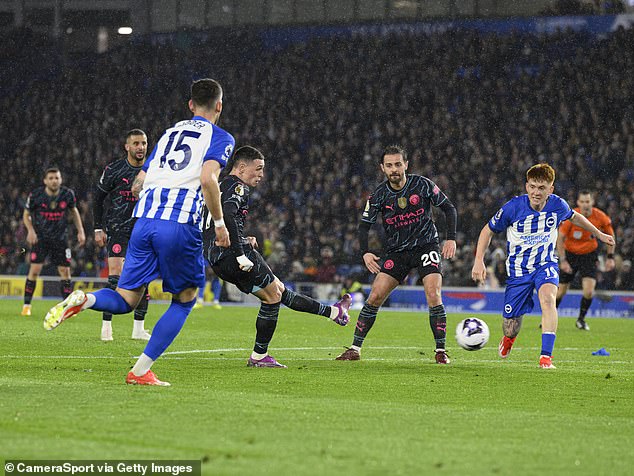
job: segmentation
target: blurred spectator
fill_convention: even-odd
[[[164,128],[187,113],[185,91],[192,78],[211,76],[221,81],[230,100],[223,113],[223,126],[235,133],[237,143],[258,146],[267,158],[267,178],[253,195],[255,220],[259,227],[259,242],[280,279],[332,279],[332,266],[349,269],[360,263],[356,229],[369,192],[381,178],[376,159],[387,144],[400,143],[410,151],[410,170],[434,179],[456,205],[461,238],[456,259],[445,264],[444,285],[470,285],[473,247],[481,227],[509,196],[524,193],[523,171],[540,160],[550,163],[557,171],[556,192],[573,202],[579,187],[598,191],[596,204],[612,216],[617,238],[617,254],[631,257],[634,237],[634,31],[621,29],[602,40],[572,31],[549,36],[479,34],[468,31],[450,31],[431,35],[345,38],[318,38],[277,51],[265,48],[256,32],[220,32],[182,48],[168,40],[142,39],[107,54],[70,58],[54,43],[23,31],[3,35],[0,105],[1,122],[11,126],[0,128],[0,158],[5,166],[0,196],[0,274],[25,272],[24,233],[20,220],[27,192],[38,185],[43,168],[52,161],[60,165],[67,185],[76,190],[88,236],[92,228],[90,187],[106,163],[123,155],[118,138],[131,128],[140,127],[148,132],[150,147]],[[104,254],[91,241],[81,253],[74,249],[73,274],[106,275]],[[496,237],[486,262],[494,271],[505,253],[504,237]],[[370,235],[370,247],[380,250],[380,227]],[[326,264],[321,252],[328,247],[333,255]],[[42,48],[20,48],[26,39]],[[443,222],[438,223],[440,235],[444,236]]]

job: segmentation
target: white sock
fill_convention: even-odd
[[[337,317],[340,309],[334,306],[329,306],[330,308],[330,319],[333,320]]]
[[[102,320],[102,329],[112,329],[112,321],[110,321]]]
[[[144,329],[144,321],[136,320],[134,320],[133,329],[133,333],[143,333]]]
[[[133,374],[138,377],[140,377],[147,373],[150,369],[154,362],[150,357],[143,353],[139,358],[132,369]]]
[[[350,348],[358,352],[359,354],[361,350],[361,347],[353,345],[351,345]]]
[[[96,299],[93,294],[88,293],[86,296],[87,300],[86,301],[82,307],[82,310],[91,308],[95,303],[96,301]]]
[[[255,352],[252,352],[251,357],[252,360],[257,360],[257,361],[261,360],[267,356],[267,353],[263,354],[259,354]]]

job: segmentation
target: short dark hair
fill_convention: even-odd
[[[592,198],[594,197],[594,193],[591,191],[587,189],[582,189],[578,191],[578,196],[585,195],[590,195],[591,199]]]
[[[126,142],[131,136],[142,135],[143,135],[147,137],[147,135],[143,130],[139,129],[131,129],[133,130],[128,131],[126,135]]]
[[[383,164],[385,155],[395,155],[399,154],[402,155],[404,162],[408,162],[407,154],[406,150],[402,146],[394,144],[395,145],[390,145],[385,148],[381,157],[380,164]]]
[[[44,174],[44,179],[50,173],[61,173],[60,169],[56,166],[50,166],[46,168]]]
[[[256,148],[248,145],[246,145],[236,149],[232,158],[231,166],[229,170],[232,170],[239,161],[249,163],[255,160],[264,160],[265,158],[263,154]]]
[[[191,86],[191,100],[197,105],[208,109],[212,109],[215,107],[215,103],[222,98],[223,92],[221,85],[218,81],[209,78],[205,78],[194,81]]]

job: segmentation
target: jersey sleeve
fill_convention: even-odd
[[[76,197],[74,192],[72,189],[68,188],[65,193],[67,201],[67,206],[69,209],[76,208],[77,203],[76,202]]]
[[[33,194],[33,192],[30,192],[28,196],[25,205],[25,209],[30,212],[32,212],[34,207]]]
[[[364,211],[363,210],[361,221],[366,222],[372,224],[376,223],[379,213],[381,209],[381,202],[380,195],[377,189],[368,199],[366,203]]]
[[[488,225],[491,230],[496,233],[500,233],[508,228],[511,222],[512,217],[512,213],[513,205],[511,200],[503,205],[489,221]]]
[[[104,169],[98,182],[97,187],[104,192],[107,193],[111,192],[113,188],[113,183],[111,169],[110,165],[107,165]]]
[[[448,198],[433,181],[427,178],[423,178],[427,182],[429,197],[431,202],[434,206],[438,207],[446,201],[448,200]]]
[[[574,214],[574,212],[566,201],[560,197],[557,197],[558,201],[557,206],[557,216],[560,223],[570,219]]]
[[[220,163],[221,167],[224,168],[232,154],[235,146],[235,140],[232,135],[225,131],[214,126],[213,132],[209,146],[203,158],[203,162],[210,160],[215,160]]]
[[[610,218],[606,213],[602,212],[600,216],[601,216],[601,222],[599,227],[596,227],[601,231],[604,233],[614,236],[614,230],[612,224],[612,222]]]

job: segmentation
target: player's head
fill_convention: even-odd
[[[220,83],[215,80],[209,78],[205,78],[194,81],[191,86],[191,98],[189,102],[189,108],[194,114],[199,115],[208,119],[216,124],[222,111],[223,90]]]
[[[239,148],[235,151],[231,161],[231,165],[230,174],[238,176],[242,181],[250,187],[256,187],[262,179],[264,174],[265,159],[262,153],[256,148],[247,145]]]
[[[582,213],[582,214],[586,215],[590,215],[592,212],[592,208],[594,204],[594,200],[592,191],[586,190],[581,190],[578,194],[577,201],[577,205]]]
[[[552,194],[554,190],[555,171],[550,165],[543,163],[532,166],[526,173],[526,190],[532,207],[541,210],[545,204],[550,194]]]
[[[125,150],[128,152],[128,161],[142,162],[145,160],[147,151],[147,137],[144,131],[137,129],[132,129],[127,133],[126,137]]]
[[[46,169],[44,173],[43,181],[46,187],[50,192],[55,193],[60,189],[62,183],[62,179],[60,169],[54,166],[51,166]]]
[[[390,145],[385,148],[382,155],[380,165],[382,171],[391,185],[402,186],[405,180],[406,171],[408,167],[408,162],[407,153],[404,148],[398,145]]]

